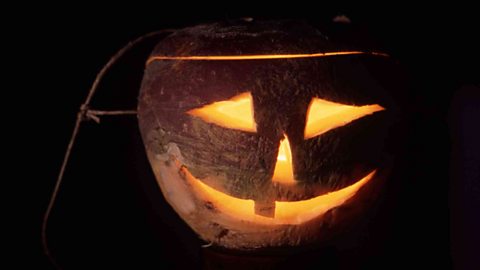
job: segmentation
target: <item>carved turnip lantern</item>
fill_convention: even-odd
[[[148,157],[164,197],[184,221],[203,239],[216,245],[234,249],[253,249],[265,247],[297,246],[324,241],[354,225],[375,199],[388,172],[384,144],[391,118],[389,111],[392,106],[388,93],[368,71],[364,64],[370,61],[390,61],[385,54],[336,44],[312,27],[304,23],[288,21],[254,22],[218,23],[196,26],[174,32],[159,43],[148,60],[139,98],[138,113],[140,128]]]

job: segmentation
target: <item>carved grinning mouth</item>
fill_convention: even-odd
[[[357,191],[370,181],[376,173],[375,169],[361,179],[350,185],[342,189],[322,195],[306,200],[290,202],[285,202],[275,201],[274,217],[266,217],[255,213],[255,201],[253,200],[236,198],[213,188],[205,184],[191,174],[185,166],[180,166],[180,172],[184,177],[197,199],[201,200],[216,210],[239,220],[262,224],[279,225],[297,225],[306,222],[324,214],[328,211],[343,204],[357,193]]]

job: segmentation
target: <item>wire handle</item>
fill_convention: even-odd
[[[63,159],[63,161],[48,204],[44,214],[41,229],[41,233],[42,247],[45,254],[53,265],[58,269],[62,269],[53,256],[48,246],[47,231],[49,218],[56,201],[68,162],[82,122],[90,120],[100,123],[100,116],[136,115],[137,114],[136,110],[115,110],[111,111],[90,109],[89,105],[98,88],[99,84],[108,70],[127,52],[134,47],[134,46],[148,38],[176,31],[175,29],[165,29],[157,31],[151,32],[139,37],[135,40],[131,41],[116,53],[103,67],[97,75],[92,85],[84,102],[81,106],[77,114],[75,125]]]

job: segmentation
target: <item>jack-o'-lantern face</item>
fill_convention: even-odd
[[[313,56],[312,48],[319,50],[332,46],[324,37],[305,25],[291,25],[258,23],[254,25],[230,26],[210,25],[191,28],[178,32],[163,41],[158,45],[148,63],[139,101],[139,120],[148,155],[163,194],[176,211],[203,239],[231,248],[252,248],[268,246],[297,245],[321,239],[341,227],[364,208],[363,201],[371,199],[383,167],[383,143],[388,123],[388,101],[384,92],[362,67],[362,56],[347,56],[349,51],[341,51],[342,56],[336,56],[334,51],[329,52],[332,57]],[[342,213],[342,207],[356,207],[360,210]],[[338,212],[334,222],[331,217],[332,211]]]

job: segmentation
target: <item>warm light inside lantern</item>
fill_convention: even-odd
[[[252,97],[250,92],[246,92],[239,95],[235,96],[228,100],[224,101],[215,102],[197,109],[190,110],[187,113],[193,116],[200,118],[206,122],[215,124],[223,127],[251,132],[256,132],[256,124],[254,120],[253,105]]]
[[[219,61],[252,60],[284,59],[307,58],[327,57],[332,56],[354,55],[367,54],[376,56],[389,57],[389,55],[385,53],[379,52],[350,51],[349,51],[340,51],[336,52],[326,52],[312,53],[290,54],[274,54],[252,55],[208,55],[186,56],[169,56],[165,55],[153,56],[147,60],[147,64],[160,60],[171,60],[194,61]]]
[[[255,214],[255,202],[252,200],[236,198],[214,189],[192,176],[189,172],[187,168],[183,167],[182,170],[193,189],[197,198],[210,203],[218,210],[236,219],[251,222],[259,223],[267,225],[296,224],[300,224],[322,215],[331,209],[340,206],[355,195],[359,189],[369,182],[376,172],[375,170],[353,184],[342,189],[318,196],[308,200],[288,202],[275,202],[275,210],[274,217],[267,217]]]
[[[281,140],[277,157],[277,160],[275,165],[274,174],[271,181],[285,184],[291,184],[295,183],[293,171],[292,158],[291,150],[289,141],[286,136]]]
[[[307,139],[320,135],[330,130],[347,124],[357,119],[365,116],[386,109],[377,104],[373,105],[355,106],[341,104],[317,98],[313,98],[309,106],[304,133],[304,138]]]

